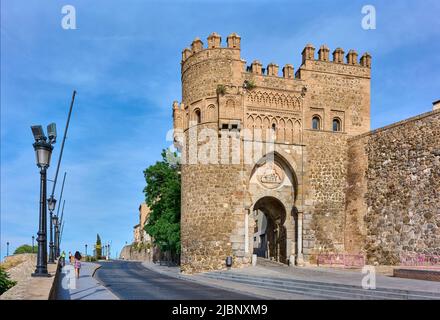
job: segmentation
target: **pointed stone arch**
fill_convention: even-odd
[[[293,123],[291,119],[288,119],[286,125],[286,142],[291,143],[292,143],[293,139]]]
[[[261,158],[256,164],[250,174],[249,181],[250,209],[253,214],[253,222],[256,232],[252,235],[254,253],[260,256],[284,263],[294,262],[298,248],[297,219],[294,214],[296,209],[295,204],[298,194],[298,179],[295,171],[286,158],[278,152],[274,151]],[[265,220],[269,229],[259,230],[261,219]],[[273,176],[278,176],[280,179],[274,179]]]
[[[293,143],[298,143],[298,144],[302,142],[301,135],[301,124],[300,120],[296,120],[294,124],[293,133]]]
[[[277,134],[278,139],[280,142],[284,142],[285,140],[285,125],[286,127],[285,121],[282,117],[279,122],[278,135]]]
[[[214,104],[209,104],[211,105],[208,105],[206,113],[206,121],[212,122],[210,121],[215,121],[216,117],[216,115],[215,113],[216,109]]]

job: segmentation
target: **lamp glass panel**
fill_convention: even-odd
[[[52,198],[51,197],[48,201],[48,208],[50,211],[54,211],[55,209],[56,204],[56,200]]]
[[[45,148],[39,148],[36,150],[36,154],[37,164],[39,167],[48,167],[50,163],[51,153],[51,151]]]

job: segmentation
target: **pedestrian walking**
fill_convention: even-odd
[[[65,251],[62,251],[61,255],[61,259],[60,263],[61,261],[61,266],[64,267],[65,265],[65,259],[66,255]]]
[[[80,275],[81,261],[82,256],[81,255],[78,250],[77,252],[76,250],[74,257],[74,265],[76,277],[79,278]]]

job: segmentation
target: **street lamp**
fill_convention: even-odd
[[[51,217],[51,221],[54,228],[54,241],[52,249],[53,253],[53,258],[56,259],[58,258],[57,251],[57,242],[58,236],[57,238],[58,220],[58,216],[56,215],[54,215]]]
[[[54,259],[56,259],[59,257],[58,252],[57,246],[58,242],[58,216],[54,215],[51,220],[52,220],[54,231],[53,229],[54,235],[54,240],[53,251]]]
[[[46,196],[46,189],[47,183],[46,179],[47,169],[50,164],[51,155],[53,148],[52,144],[54,144],[56,140],[56,126],[54,122],[47,127],[48,135],[48,139],[44,134],[43,129],[41,125],[31,126],[31,128],[35,141],[33,145],[35,151],[37,168],[40,168],[40,194],[39,217],[39,230],[37,234],[38,249],[36,269],[32,276],[36,277],[41,276],[45,277],[49,276],[47,268],[47,219]]]
[[[9,256],[9,244],[11,243],[7,242],[7,256]]]
[[[32,237],[32,253],[34,253],[34,241],[35,237],[33,235]]]
[[[85,255],[87,258],[87,246],[89,245],[85,244]]]
[[[48,200],[47,198],[49,213],[50,211],[50,233],[49,252],[49,259],[48,263],[55,263],[54,260],[54,249],[53,234],[54,218],[53,211],[55,210],[56,204],[56,200],[52,195]]]

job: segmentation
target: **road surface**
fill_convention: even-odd
[[[141,262],[118,261],[104,262],[101,268],[96,271],[95,278],[114,293],[119,298],[125,300],[165,300],[169,299],[182,300],[219,300],[223,299],[240,300],[256,299],[256,297],[220,289],[165,275],[147,269],[141,265]]]

